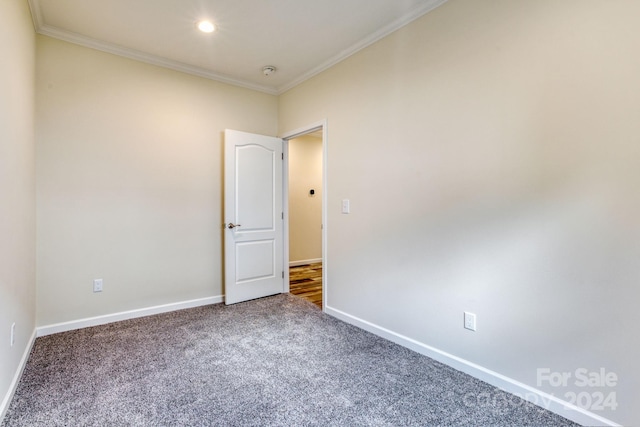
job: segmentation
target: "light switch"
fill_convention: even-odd
[[[343,199],[342,202],[342,213],[345,214],[349,214],[350,212],[350,203],[349,199]]]

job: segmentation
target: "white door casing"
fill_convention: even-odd
[[[232,130],[225,130],[225,208],[225,304],[232,304],[283,292],[284,288],[282,170],[283,139]]]

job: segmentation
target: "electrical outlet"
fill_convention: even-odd
[[[94,293],[98,292],[102,292],[103,288],[103,279],[94,279],[93,284],[93,291]]]
[[[10,346],[13,347],[15,343],[15,322],[13,322],[11,326],[10,339]]]
[[[464,328],[468,329],[472,331],[476,331],[476,315],[473,313],[468,312],[464,312]]]

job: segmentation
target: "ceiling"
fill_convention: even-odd
[[[104,51],[216,80],[273,94],[280,94],[324,70],[442,4],[445,0],[158,0],[29,0],[35,26],[38,33]],[[198,31],[195,23],[203,19],[211,20],[218,29],[209,35]],[[267,64],[278,68],[275,73],[265,77],[262,70]]]

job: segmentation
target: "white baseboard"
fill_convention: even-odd
[[[294,267],[304,265],[322,262],[322,258],[317,258],[313,259],[303,260],[294,261],[290,261],[289,264],[290,267]]]
[[[620,426],[619,424],[537,389],[471,362],[389,330],[336,309],[325,306],[325,313],[400,345],[410,349],[472,376],[505,391],[516,395],[532,403],[582,425],[615,426]]]
[[[36,339],[36,330],[34,329],[27,346],[26,346],[18,367],[15,373],[9,388],[5,396],[0,405],[0,424],[1,424],[5,416],[16,390],[23,372]]]
[[[178,302],[127,311],[66,322],[43,326],[36,328],[37,336],[39,337],[62,332],[100,325],[130,319],[195,307],[219,303],[224,302],[224,296],[217,296]]]
[[[587,425],[619,426],[619,424],[520,382],[461,358],[351,315],[331,307],[325,306],[324,310],[327,314],[424,355],[470,375],[503,390],[516,395],[528,401],[577,423]],[[37,337],[124,320],[206,305],[224,302],[224,296],[215,296],[133,310],[39,327],[35,329],[24,352],[9,389],[0,406],[0,423],[4,417],[18,384],[32,348]]]

